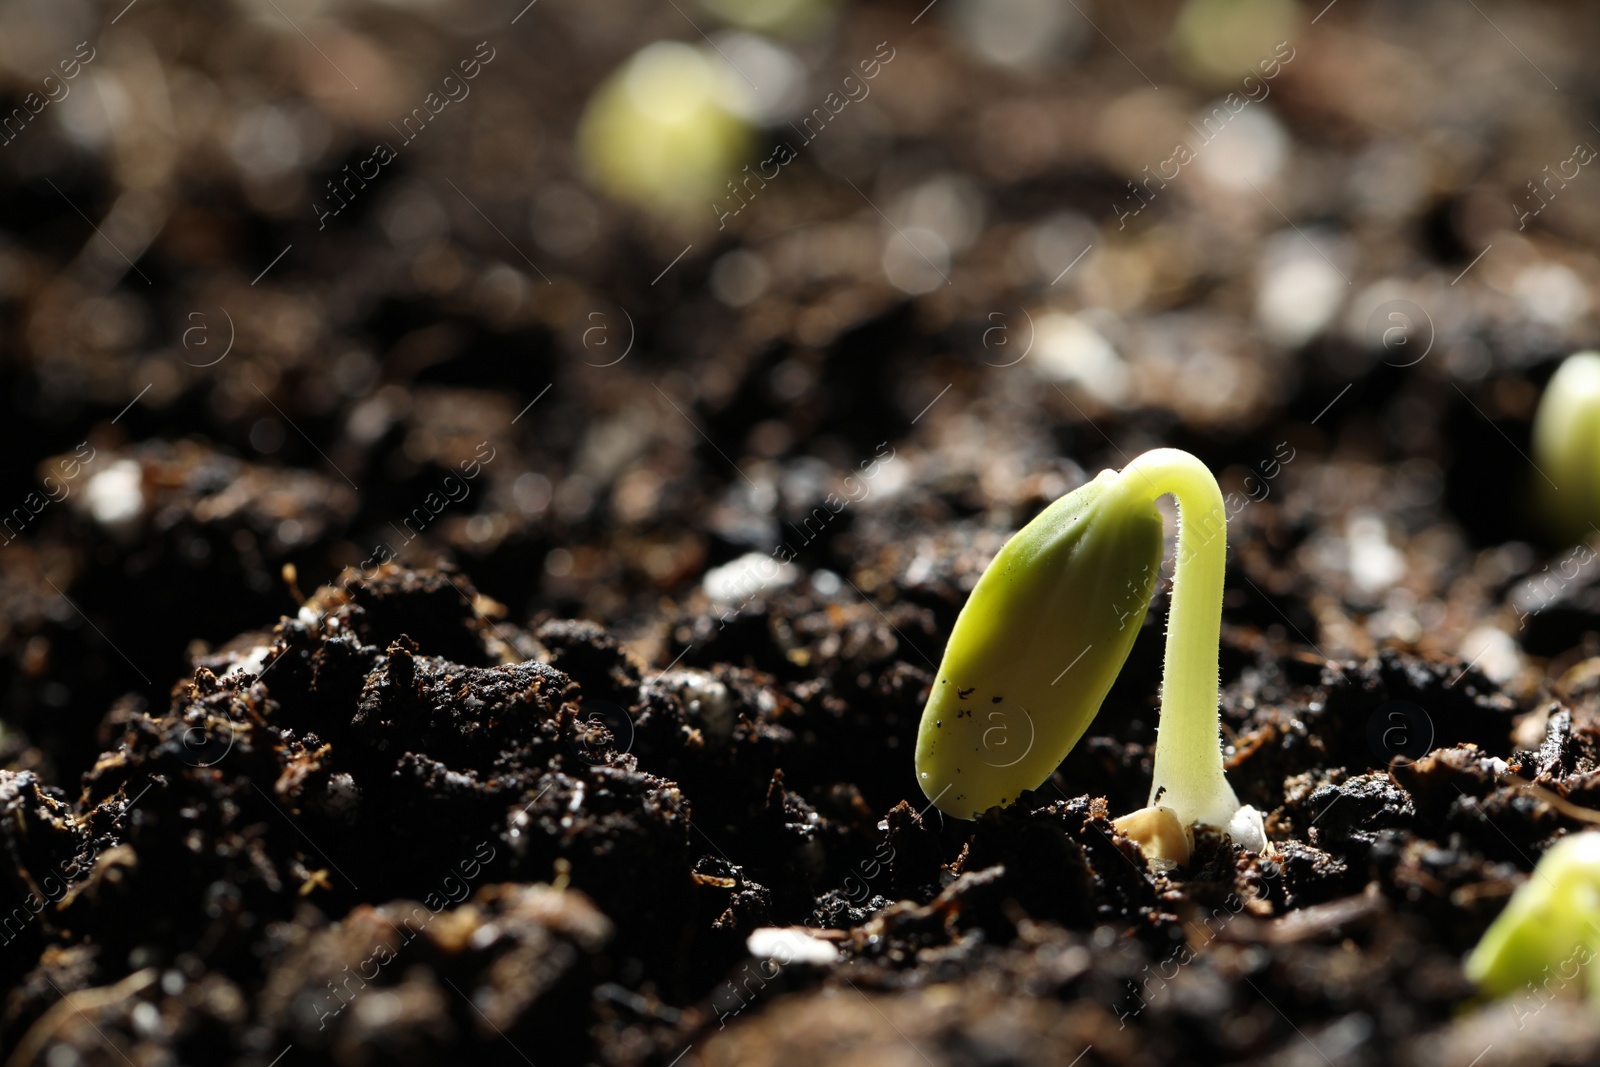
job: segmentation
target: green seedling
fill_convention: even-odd
[[[1571,834],[1549,848],[1527,881],[1518,888],[1465,961],[1465,974],[1487,994],[1500,998],[1525,989],[1548,989],[1554,980],[1558,991],[1574,983],[1600,948],[1600,831]],[[1575,990],[1586,986],[1591,1003],[1600,1006],[1600,984],[1590,980],[1571,987]]]
[[[724,74],[703,52],[681,42],[658,41],[639,51],[596,91],[580,121],[577,144],[590,178],[610,193],[665,218],[702,224],[713,217],[709,204],[724,193],[723,185],[749,147],[751,132],[747,124],[724,105],[730,90]]]
[[[1117,822],[1154,857],[1183,863],[1190,826],[1201,824],[1227,829],[1238,842],[1258,851],[1266,844],[1259,813],[1240,804],[1224,775],[1218,712],[1218,650],[1226,548],[1226,516],[1222,494],[1211,472],[1194,455],[1158,448],[1060,498],[1010,539],[980,578],[956,622],[919,726],[915,758],[919,781],[927,797],[946,814],[967,819],[1041,785],[1084,734],[1125,662],[1152,596],[1162,557],[1162,521],[1155,500],[1170,493],[1178,503],[1179,526],[1150,807]]]
[[[1235,89],[1252,96],[1260,91],[1262,81],[1258,74],[1270,79],[1276,75],[1280,64],[1293,59],[1293,50],[1286,42],[1299,36],[1304,16],[1295,0],[1186,0],[1179,11],[1172,30],[1171,44],[1176,60],[1194,80],[1216,87]]]
[[[1544,477],[1539,484],[1546,514],[1561,535],[1575,537],[1600,520],[1600,352],[1583,351],[1566,358],[1543,392],[1533,425],[1532,441],[1537,467]]]

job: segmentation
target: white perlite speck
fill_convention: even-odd
[[[837,949],[831,944],[811,936],[805,928],[791,927],[765,927],[753,931],[747,939],[747,949],[753,957],[774,959],[783,964],[794,962],[825,964],[835,962],[840,958]]]

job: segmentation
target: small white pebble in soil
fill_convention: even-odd
[[[1337,270],[1292,230],[1273,237],[1260,263],[1255,315],[1258,323],[1269,341],[1283,348],[1298,348],[1322,332],[1334,318],[1347,294],[1348,286]]]
[[[1105,337],[1080,317],[1061,312],[1053,311],[1037,316],[1034,341],[1035,371],[1046,380],[1078,383],[1096,399],[1111,405],[1121,405],[1131,393],[1131,377],[1128,367]]]
[[[361,798],[361,790],[350,774],[341,772],[331,775],[326,787],[326,808],[329,814],[346,822],[352,823],[358,810]]]
[[[831,597],[839,593],[843,584],[839,576],[835,573],[826,569],[821,569],[811,574],[811,582],[813,590],[819,595],[825,597]]]
[[[793,583],[800,575],[799,568],[788,562],[780,562],[770,554],[752,551],[707,572],[701,585],[711,602],[720,606],[739,606],[767,589],[783,588]]]
[[[695,669],[680,669],[664,676],[659,684],[661,688],[676,695],[689,718],[716,744],[730,739],[736,721],[733,696],[725,685],[708,673]]]
[[[1191,128],[1204,131],[1213,138],[1196,150],[1196,164],[1201,175],[1212,184],[1236,193],[1255,194],[1252,185],[1259,187],[1274,178],[1282,168],[1288,156],[1289,138],[1282,125],[1265,106],[1254,105],[1235,115],[1216,134],[1222,116],[1229,115],[1229,109],[1218,99],[1195,119]]]
[[[264,668],[266,659],[270,655],[272,650],[270,646],[258,645],[252,648],[234,661],[233,665],[225,672],[225,676],[236,676],[246,675],[259,676]]]
[[[825,964],[836,962],[840,958],[837,949],[831,944],[813,937],[803,928],[764,927],[753,931],[747,939],[747,948],[751,955],[757,958],[775,959],[783,963],[795,962]]]
[[[161,1015],[156,1006],[147,1002],[140,1002],[133,1008],[132,1019],[135,1030],[143,1037],[152,1037],[161,1032]]]
[[[355,1014],[357,1021],[367,1028],[375,1029],[389,1025],[400,1018],[403,1008],[400,998],[392,993],[376,992],[370,996],[361,998],[356,1004]]]
[[[919,553],[908,567],[903,578],[904,584],[909,587],[919,586],[927,582],[934,572],[935,561],[932,556]]]
[[[1405,556],[1389,543],[1382,517],[1369,512],[1361,512],[1351,517],[1346,528],[1346,539],[1349,551],[1348,566],[1352,581],[1359,590],[1366,593],[1374,593],[1385,589],[1399,581],[1406,572]]]
[[[1525,314],[1539,323],[1560,327],[1565,327],[1589,310],[1592,302],[1584,284],[1573,271],[1559,264],[1538,264],[1526,268],[1518,274],[1512,288],[1514,295]]]
[[[143,511],[144,499],[142,488],[142,467],[136,460],[123,459],[91,477],[85,489],[85,502],[93,518],[103,525],[110,527],[125,525],[137,519]]]
[[[1512,636],[1494,626],[1481,626],[1469,632],[1463,639],[1458,654],[1469,664],[1474,665],[1479,672],[1497,684],[1504,684],[1513,678],[1522,668],[1522,658],[1516,642]]]
[[[774,125],[797,112],[805,84],[806,70],[804,62],[790,49],[766,37],[747,32],[733,31],[718,34],[712,50],[706,57],[723,81],[723,97],[731,111],[759,125]]]

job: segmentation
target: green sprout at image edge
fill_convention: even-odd
[[[1541,997],[1546,993],[1579,992],[1585,967],[1600,950],[1600,832],[1589,831],[1567,835],[1549,848],[1465,961],[1465,973],[1489,997],[1506,997],[1518,992],[1529,992]],[[1589,1003],[1600,1007],[1600,984],[1587,980]]]

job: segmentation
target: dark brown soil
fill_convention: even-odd
[[[1538,521],[1530,420],[1557,358],[1600,340],[1600,212],[1582,174],[1526,221],[1527,185],[1588,137],[1596,11],[1582,4],[1290,3],[1295,56],[1250,115],[1283,158],[1253,193],[1191,167],[1126,224],[1128,181],[1168,152],[1167,131],[1228,92],[1178,59],[1178,3],[1068,5],[1086,19],[1039,70],[1001,69],[975,56],[960,0],[850,3],[810,38],[782,39],[816,99],[883,40],[896,50],[880,79],[725,228],[663,223],[587,187],[571,138],[592,88],[644,43],[723,32],[704,8],[626,0],[380,4],[206,6],[146,0],[119,15],[65,3],[0,9],[0,117],[85,36],[98,52],[65,102],[0,147],[0,1059],[7,1067],[194,1064],[881,1065],[977,1067],[1189,1064],[1469,1067],[1600,1062],[1600,1020],[1571,995],[1480,1000],[1460,963],[1548,845],[1600,811],[1600,575]],[[1110,822],[1148,797],[1167,596],[1164,581],[1095,726],[1043,787],[971,823],[942,817],[917,789],[910,751],[929,684],[965,595],[1006,537],[1054,498],[1158,444],[1193,450],[1218,474],[1232,513],[1220,671],[1230,781],[1268,820],[1265,856],[1204,836],[1187,868],[1156,872]],[[481,79],[324,230],[308,204],[483,38],[498,50]],[[946,282],[914,293],[891,267],[907,228],[944,234]],[[1303,336],[1289,329],[1319,291],[1270,286],[1321,264],[1347,289]],[[766,927],[803,927],[836,958],[778,962],[749,944]],[[1381,342],[1397,306],[1422,357]]]
[[[1457,963],[1535,854],[1572,825],[1522,782],[1579,797],[1599,766],[1592,717],[1558,710],[1538,751],[1511,752],[1514,705],[1476,675],[1395,653],[1334,665],[1275,700],[1257,656],[1229,642],[1241,665],[1225,673],[1232,776],[1242,795],[1269,809],[1274,852],[1260,858],[1208,839],[1185,871],[1155,874],[1109,823],[1107,802],[1148,776],[1144,746],[1111,732],[1074,755],[1050,783],[1015,806],[963,825],[908,802],[906,752],[928,670],[906,663],[886,618],[860,619],[856,655],[825,654],[817,638],[849,641],[844,608],[815,592],[775,595],[749,614],[761,623],[715,646],[721,663],[643,672],[601,626],[559,621],[528,631],[501,620],[462,574],[392,568],[321,591],[300,616],[203,658],[162,716],[132,715],[72,799],[26,770],[4,776],[9,894],[50,900],[10,943],[5,1029],[28,1049],[56,1041],[218,1062],[284,1048],[329,1062],[427,1061],[465,1053],[508,1062],[525,1046],[546,1062],[646,1063],[692,1047],[707,1062],[829,1062],[845,1054],[896,1057],[888,1038],[972,1062],[1040,1062],[1076,1041],[1106,1062],[1250,1059],[1298,1041],[1393,1048],[1450,1023],[1470,994]],[[1357,743],[1369,718],[1397,700],[1431,709],[1432,751],[1386,770]],[[745,937],[769,924],[832,931],[840,963],[776,965],[747,956]],[[50,1008],[71,990],[96,990],[93,1014],[69,1017]],[[728,660],[790,662],[808,661],[788,679]],[[1106,724],[1136,718],[1114,700]],[[832,606],[840,625],[806,623]],[[1160,640],[1153,616],[1140,646]]]

